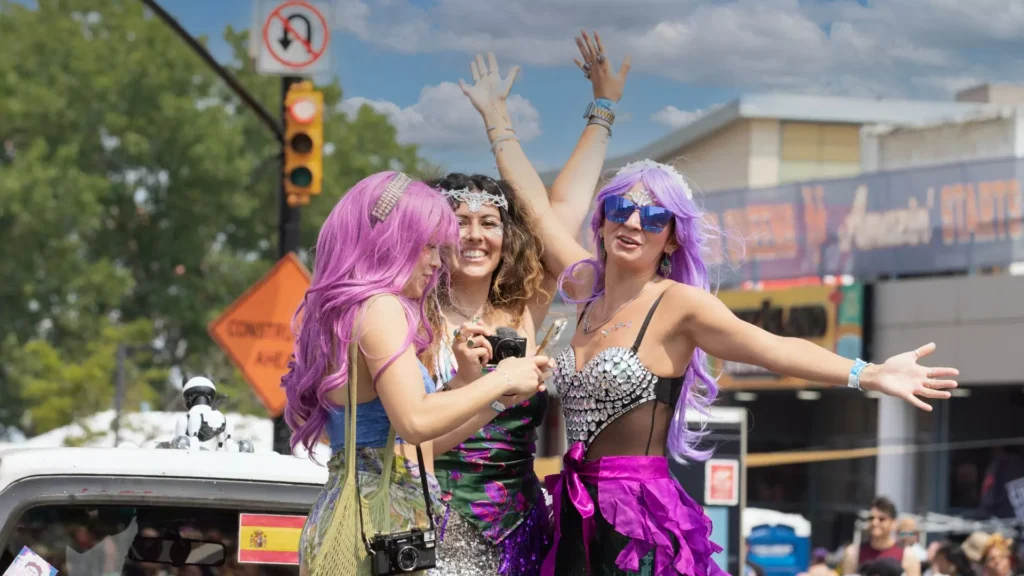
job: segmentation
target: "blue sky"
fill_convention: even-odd
[[[1024,5],[1015,0],[656,0],[335,0],[332,33],[332,68],[341,81],[349,110],[368,103],[391,117],[404,141],[419,143],[426,157],[454,170],[494,172],[480,121],[453,84],[469,76],[468,62],[476,51],[494,49],[503,68],[516,64],[522,67],[510,104],[527,152],[541,170],[558,168],[569,155],[584,124],[581,114],[591,97],[589,84],[571,61],[577,51],[571,37],[582,26],[600,31],[616,65],[628,51],[634,61],[609,152],[613,156],[634,151],[684,124],[701,111],[752,90],[949,100],[957,90],[982,81],[1014,82],[1022,77],[1018,54],[1024,53]],[[213,53],[223,58],[227,51],[220,37],[223,27],[249,28],[253,13],[253,0],[162,0],[163,5],[192,33],[211,36]]]

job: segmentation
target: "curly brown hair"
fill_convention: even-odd
[[[514,325],[518,328],[528,303],[539,295],[550,296],[544,288],[546,272],[542,262],[543,246],[530,218],[511,184],[483,175],[468,175],[460,173],[451,173],[444,177],[426,183],[439,190],[474,189],[505,197],[509,208],[499,208],[503,229],[502,253],[498,266],[492,275],[488,301],[492,308],[508,313]],[[435,292],[439,305],[428,307],[428,317],[437,336],[445,332],[441,307],[454,305],[446,272],[439,281]],[[424,363],[430,368],[437,348],[435,344],[424,356]],[[451,201],[453,211],[458,208],[458,202]]]

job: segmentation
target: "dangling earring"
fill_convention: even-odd
[[[672,264],[670,258],[670,253],[666,252],[663,256],[659,269],[662,276],[668,278],[672,271]]]
[[[601,261],[606,260],[606,254],[604,244],[603,236],[600,236],[598,242],[598,256]]]

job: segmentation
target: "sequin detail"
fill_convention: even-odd
[[[587,446],[611,423],[637,406],[656,399],[656,386],[660,378],[648,371],[631,348],[613,347],[603,350],[585,364],[582,370],[577,372],[575,351],[572,346],[567,346],[558,357],[554,374],[556,388],[561,391],[563,416],[569,445],[580,442]]]
[[[498,544],[493,544],[482,535],[473,524],[451,508],[447,509],[443,536],[438,551],[437,576],[537,576],[540,572],[541,564],[552,543],[550,514],[546,505],[546,498],[541,491],[538,500],[519,525]]]
[[[475,527],[454,510],[449,509],[446,514],[443,539],[438,550],[438,563],[435,571],[438,576],[474,576],[485,575],[489,576],[497,574],[501,558],[501,549],[497,546],[489,543]]]

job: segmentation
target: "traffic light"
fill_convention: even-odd
[[[303,81],[290,86],[285,102],[286,116],[284,151],[284,185],[290,207],[300,206],[309,204],[309,196],[320,194],[322,185],[323,121],[323,94],[313,88],[312,82]]]

